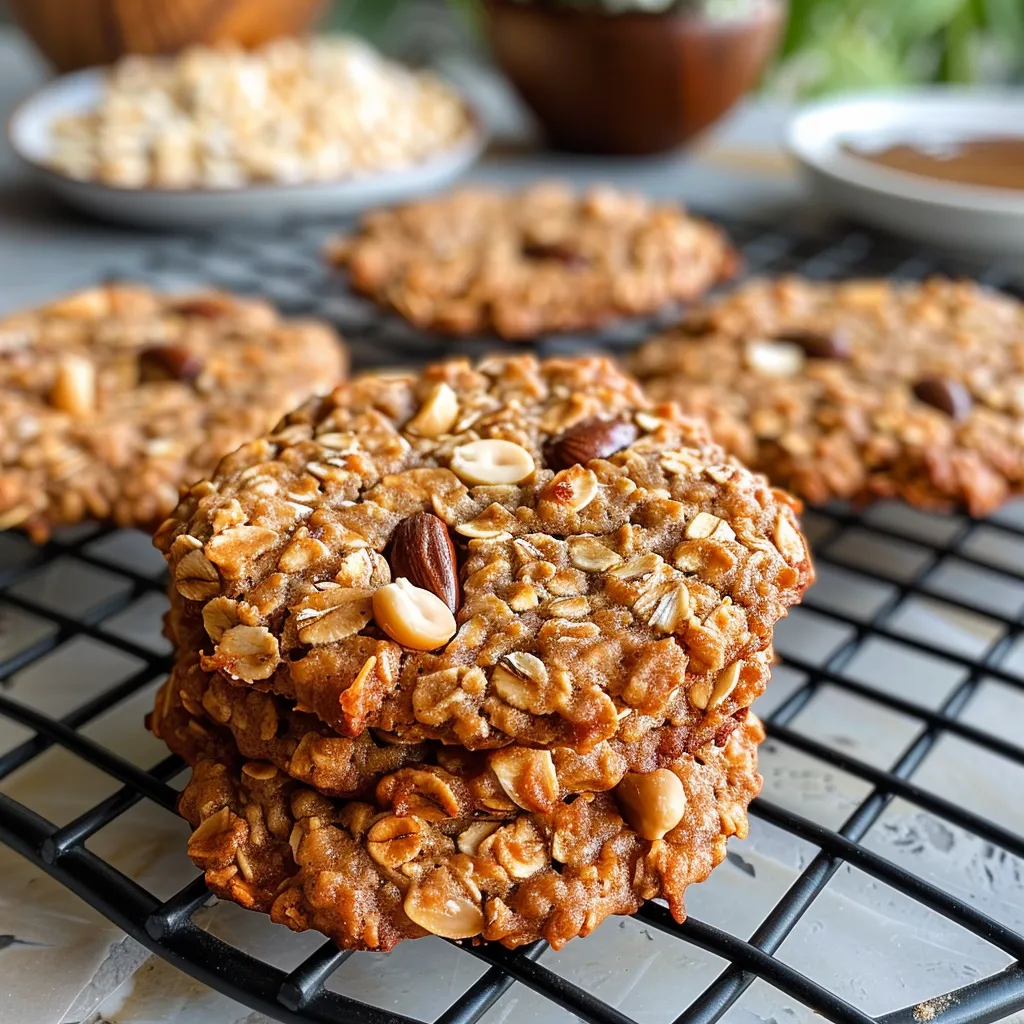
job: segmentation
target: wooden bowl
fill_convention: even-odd
[[[62,73],[89,66],[110,64],[125,53],[172,53],[190,44],[233,41],[250,48],[278,36],[300,33],[308,28],[325,5],[325,0],[10,0],[15,18],[42,52]]]
[[[508,0],[486,0],[488,35],[497,61],[539,120],[552,143],[561,148],[591,153],[646,154],[674,148],[715,121],[755,84],[776,49],[786,16],[786,0],[763,0],[747,17],[718,21],[691,14],[611,14]]]

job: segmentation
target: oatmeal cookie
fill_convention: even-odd
[[[296,709],[292,703],[250,687],[241,688],[201,669],[197,655],[186,652],[179,658],[166,682],[159,689],[153,710],[145,725],[176,754],[192,765],[204,757],[215,757],[217,749],[233,744],[247,758],[264,760],[331,797],[364,796],[384,774],[428,760],[431,748],[426,742],[400,744],[377,738],[369,730],[355,737],[342,737],[334,733],[313,714]]]
[[[328,247],[328,260],[347,269],[353,288],[394,309],[418,327],[456,334],[495,332],[507,340],[526,340],[546,332],[590,328],[614,317],[651,313],[674,300],[690,300],[733,272],[737,258],[721,231],[674,204],[660,204],[604,186],[579,195],[563,185],[546,183],[515,193],[470,188],[367,215],[356,235],[338,240]]]
[[[814,574],[790,498],[727,457],[697,421],[682,418],[674,406],[651,407],[638,387],[604,358],[540,361],[521,357],[440,363],[419,376],[363,377],[307,404],[281,422],[275,432],[225,457],[213,478],[194,486],[154,539],[171,567],[171,634],[182,650],[200,651],[203,670],[299,703],[344,737],[375,728],[403,741],[433,739],[478,750],[518,743],[586,752],[615,735],[632,740],[665,723],[714,732],[729,701],[764,684],[753,655],[769,647],[774,623],[798,600]]]
[[[727,838],[747,835],[747,806],[760,790],[755,751],[764,733],[751,714],[722,747],[710,746],[658,769],[645,767],[625,775],[613,791],[560,800],[545,813],[515,808],[500,810],[471,793],[459,763],[400,770],[383,778],[366,801],[335,801],[295,781],[263,761],[242,762],[229,744],[218,749],[214,758],[198,761],[178,808],[194,828],[187,850],[213,892],[296,930],[317,929],[346,949],[390,950],[399,940],[433,934],[446,938],[497,941],[511,948],[543,938],[557,949],[573,937],[586,935],[609,915],[633,913],[646,899],[665,898],[676,921],[684,919],[683,893],[689,884],[703,880],[725,856]],[[516,776],[526,789],[536,785],[525,765]]]
[[[215,292],[166,297],[141,286],[112,285],[77,293],[44,307],[0,318],[0,528],[20,527],[42,542],[54,527],[93,517],[126,526],[154,527],[174,508],[180,488],[211,472],[222,455],[270,427],[282,415],[315,391],[326,391],[343,377],[347,359],[340,341],[328,326],[312,322],[283,322],[268,304]]]
[[[435,764],[447,768],[457,765],[469,791],[495,809],[513,810],[517,805],[528,810],[550,812],[558,801],[575,794],[609,791],[629,772],[656,770],[711,743],[721,747],[747,717],[749,706],[768,683],[768,655],[763,652],[753,657],[753,670],[744,672],[744,681],[714,715],[714,726],[695,733],[684,727],[665,726],[628,741],[617,736],[601,742],[584,755],[563,746],[546,750],[510,745],[491,751],[472,752],[435,742],[401,743],[379,730],[365,731],[354,737],[341,737],[315,716],[272,694],[230,684],[217,674],[203,672],[196,654],[182,655],[158,695],[147,726],[189,765],[216,754],[223,745],[235,746],[243,757],[269,762],[288,775],[330,797],[364,797],[384,776],[405,767]],[[523,790],[516,770],[529,764],[533,786]]]
[[[1024,485],[1024,304],[971,282],[933,279],[919,284],[867,279],[832,283],[786,278],[749,282],[721,300],[690,313],[678,327],[640,348],[629,365],[656,400],[677,399],[688,413],[706,417],[716,439],[735,455],[813,504],[840,497],[860,502],[895,496],[922,508],[940,510],[964,506],[975,516],[985,515]]]

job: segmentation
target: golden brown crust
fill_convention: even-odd
[[[707,418],[715,438],[737,457],[811,503],[841,498],[862,502],[895,496],[923,508],[942,510],[964,506],[977,517],[987,514],[1024,485],[1024,304],[971,282],[934,279],[919,284],[866,279],[832,283],[785,278],[749,282],[716,302],[692,312],[680,326],[641,347],[629,364],[656,400],[677,400],[686,412]]]
[[[198,763],[180,801],[180,811],[194,827],[188,851],[215,893],[297,930],[318,929],[344,948],[389,950],[400,940],[432,933],[451,938],[498,941],[511,948],[543,937],[557,949],[574,936],[587,934],[608,915],[633,913],[646,899],[664,897],[677,921],[684,917],[683,894],[687,885],[704,879],[724,857],[728,836],[747,834],[746,808],[760,788],[755,749],[764,734],[759,722],[750,715],[723,747],[710,746],[659,771],[634,775],[614,793],[590,794],[559,802],[550,812],[498,811],[469,797],[457,765],[401,770],[381,780],[372,802],[330,800],[262,762],[240,763],[229,744]],[[656,805],[635,803],[638,790],[654,791],[666,798]]]
[[[125,526],[154,527],[174,508],[180,487],[212,471],[221,456],[271,426],[285,412],[314,392],[326,390],[342,378],[348,362],[341,342],[326,324],[283,320],[264,302],[214,292],[177,296],[163,296],[141,286],[110,285],[71,295],[44,307],[0,318],[0,529],[20,526],[41,542],[57,526],[95,517]]]
[[[275,434],[245,446],[223,461],[212,481],[194,486],[155,539],[171,565],[172,636],[183,649],[200,653],[203,670],[299,702],[337,732],[350,737],[374,727],[405,741],[435,739],[475,749],[521,744],[587,750],[614,736],[631,741],[668,722],[697,737],[711,735],[764,681],[752,658],[770,644],[772,628],[814,577],[790,499],[727,458],[698,425],[669,407],[651,409],[639,389],[604,359],[539,361],[521,357],[440,364],[419,377],[364,377],[286,417]],[[400,604],[408,595],[392,582],[393,536],[399,523],[422,514],[455,544],[458,585],[408,591],[445,631],[421,646],[379,598],[385,590]],[[448,547],[425,534],[407,552],[434,561],[419,583],[444,575]],[[439,594],[462,593],[454,618]]]
[[[202,670],[196,655],[182,654],[158,694],[148,727],[190,765],[233,744],[243,757],[265,761],[328,797],[364,797],[385,775],[414,764],[458,765],[470,791],[500,807],[511,808],[518,802],[535,809],[550,809],[551,802],[575,794],[607,791],[617,786],[627,772],[653,772],[713,742],[721,747],[746,717],[750,704],[763,692],[769,677],[769,656],[764,651],[754,657],[733,697],[708,716],[699,730],[669,725],[647,731],[637,739],[610,738],[583,754],[562,746],[547,752],[512,744],[493,751],[472,752],[433,741],[401,742],[380,730],[366,731],[354,737],[339,736],[312,713],[296,709],[280,697],[248,687],[240,687]]]
[[[329,259],[347,269],[354,288],[393,308],[417,326],[454,334],[495,332],[507,340],[528,340],[544,332],[590,328],[614,317],[654,312],[668,302],[694,298],[731,273],[736,259],[722,232],[676,205],[652,203],[642,197],[605,186],[578,195],[559,183],[543,183],[513,194],[472,188],[369,214],[354,237],[337,240],[329,249]]]

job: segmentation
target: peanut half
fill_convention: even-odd
[[[372,602],[374,618],[380,628],[399,644],[410,649],[428,651],[444,646],[454,635],[457,628],[454,616],[444,601],[429,591],[415,586],[403,577],[374,591]]]
[[[627,773],[613,791],[624,817],[641,838],[651,841],[660,840],[681,821],[686,809],[686,795],[681,780],[669,769],[660,769],[647,773]]]
[[[518,444],[500,439],[483,439],[457,446],[451,454],[450,468],[463,482],[472,485],[503,485],[519,483],[534,473],[535,465],[532,455]]]

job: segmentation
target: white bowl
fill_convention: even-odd
[[[981,253],[1024,254],[1024,190],[965,185],[929,178],[882,166],[842,151],[843,144],[875,146],[909,141],[933,145],[979,135],[1024,138],[1024,90],[981,91],[935,87],[837,98],[809,105],[798,112],[788,126],[787,141],[790,151],[804,167],[818,199],[848,215],[890,231],[944,247]]]
[[[12,115],[8,129],[11,147],[53,192],[71,204],[96,216],[140,226],[180,230],[202,230],[217,226],[274,222],[289,218],[337,217],[443,187],[464,172],[478,157],[487,139],[478,117],[472,116],[472,129],[455,146],[424,163],[403,169],[327,182],[303,184],[260,184],[228,189],[185,189],[123,188],[72,178],[46,166],[51,147],[50,126],[57,117],[86,111],[97,105],[103,85],[103,69],[89,69],[57,78],[22,103]]]

